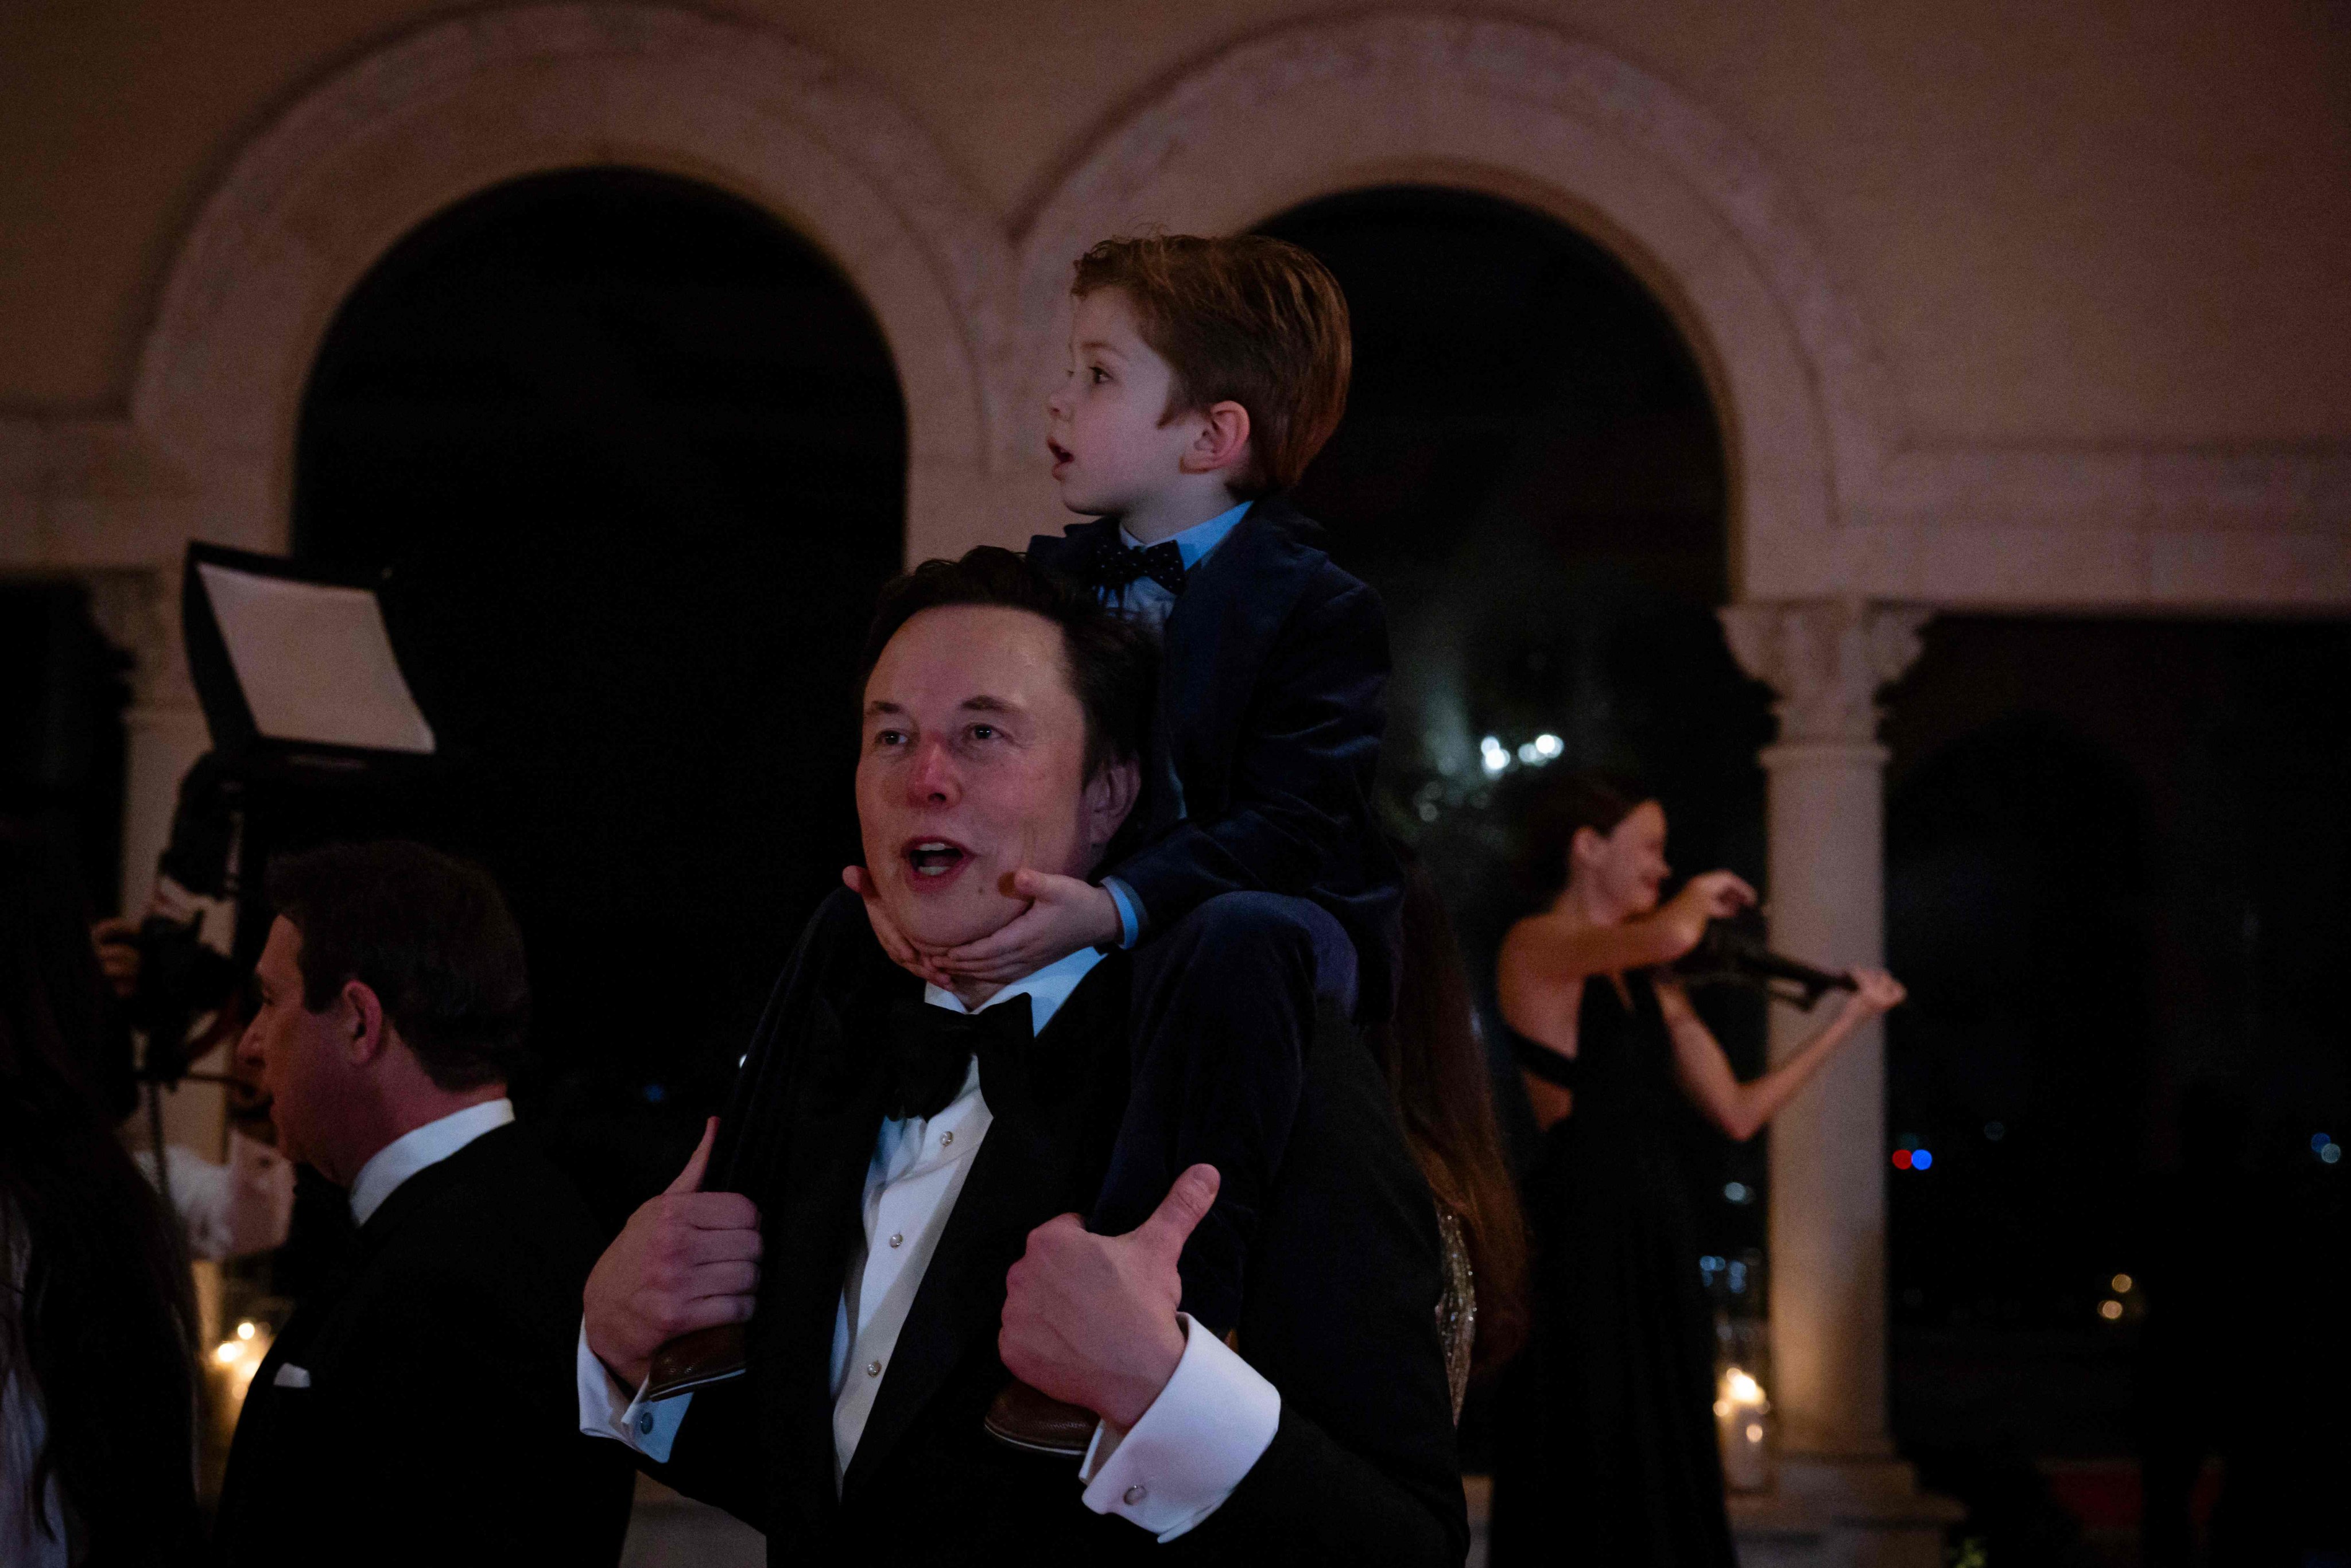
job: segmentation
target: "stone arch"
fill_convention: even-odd
[[[1607,245],[1667,302],[1707,368],[1724,422],[1732,478],[1732,580],[1740,597],[1773,597],[1798,561],[1803,582],[1841,574],[1834,529],[1878,469],[1882,392],[1860,329],[1786,193],[1750,148],[1670,87],[1593,46],[1518,22],[1390,15],[1289,26],[1229,47],[1145,96],[1032,204],[1020,235],[1019,325],[1029,382],[1005,401],[1030,405],[1056,363],[1070,259],[1095,238],[1147,225],[1215,232],[1243,228],[1313,197],[1379,183],[1426,183],[1472,188],[1552,213]]]
[[[705,181],[773,212],[832,258],[873,311],[898,367],[909,418],[908,549],[917,558],[967,528],[969,497],[987,493],[991,454],[1000,451],[1009,248],[914,121],[872,87],[778,35],[674,10],[623,5],[560,5],[488,12],[432,26],[347,68],[308,92],[245,149],[202,212],[168,278],[133,383],[131,421],[179,469],[198,532],[260,549],[284,546],[295,430],[309,362],[343,298],[403,234],[459,199],[522,174],[588,164],[627,163]]]

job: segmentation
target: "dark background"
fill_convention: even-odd
[[[464,780],[434,832],[493,866],[523,917],[539,995],[538,1104],[612,1223],[682,1159],[798,926],[851,856],[852,663],[873,590],[902,556],[905,421],[889,357],[869,315],[826,260],[765,214],[703,186],[600,169],[518,182],[462,204],[409,236],[351,297],[323,345],[300,428],[295,544],[308,558],[388,569],[399,648]],[[1887,1147],[1932,1147],[1934,1167],[1890,1181],[1895,1427],[1932,1482],[1959,1492],[1999,1563],[2082,1562],[2098,1511],[2065,1467],[2150,1452],[2172,1472],[2226,1449],[2234,1477],[2294,1476],[2282,1448],[2327,1457],[2351,1175],[2313,1143],[2351,1135],[2351,1067],[2335,982],[2350,953],[2344,815],[2351,781],[2351,626],[2313,623],[1939,617],[1915,671],[1888,695],[1887,952],[1914,998],[1890,1022]],[[1720,425],[1694,357],[1657,300],[1601,248],[1551,219],[1484,197],[1399,187],[1314,203],[1264,225],[1326,257],[1353,305],[1358,366],[1350,415],[1297,496],[1389,605],[1398,664],[1383,786],[1392,828],[1416,844],[1448,894],[1481,988],[1515,903],[1504,876],[1523,794],[1565,767],[1635,769],[1667,804],[1677,868],[1761,873],[1768,695],[1734,667],[1713,617],[1726,597],[1728,489]],[[78,850],[96,905],[112,903],[121,797],[121,661],[95,633],[78,587],[0,584],[0,812],[37,818]],[[1690,1117],[1684,1144],[1713,1249],[1761,1244],[1763,1148],[1726,1146]],[[1705,1003],[1742,1070],[1759,1066],[1759,1005],[1719,993]],[[1488,774],[1479,743],[1561,737],[1562,758]],[[1495,1074],[1514,1132],[1525,1116],[1508,1071]]]
[[[574,1166],[613,1226],[685,1157],[700,1111],[721,1092],[798,927],[857,853],[852,797],[856,655],[874,591],[903,559],[904,416],[893,365],[869,313],[826,260],[764,213],[705,187],[650,173],[593,170],[510,183],[453,208],[401,243],[353,293],[329,333],[304,401],[294,513],[298,556],[392,570],[388,606],[404,665],[462,773],[455,809],[434,833],[486,862],[508,890],[530,946],[543,1076],[528,1088],[579,1145]]]

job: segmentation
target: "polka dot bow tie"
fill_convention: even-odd
[[[1148,577],[1176,596],[1183,594],[1187,578],[1179,546],[1170,540],[1142,549],[1109,541],[1097,546],[1086,574],[1089,586],[1106,591],[1122,591],[1140,578]]]

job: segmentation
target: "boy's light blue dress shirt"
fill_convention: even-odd
[[[1122,590],[1103,590],[1102,597],[1105,604],[1144,626],[1155,638],[1161,635],[1176,603],[1176,595],[1152,578],[1140,577]],[[1173,536],[1186,573],[1193,571],[1244,517],[1252,503],[1245,501],[1225,512]],[[1112,895],[1122,922],[1122,946],[1132,947],[1142,932],[1142,910],[1133,890],[1116,876],[1104,876],[1102,884]],[[1126,546],[1141,549],[1144,544],[1121,527],[1120,538]],[[1177,816],[1183,815],[1181,799],[1177,800]]]

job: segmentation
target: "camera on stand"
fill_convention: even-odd
[[[237,1006],[273,917],[261,889],[269,858],[340,839],[431,834],[449,763],[402,671],[381,597],[385,574],[353,572],[196,542],[188,548],[181,593],[187,662],[213,744],[182,780],[170,837],[158,866],[157,894],[137,926],[138,977],[124,1015],[142,1041],[136,1066],[147,1092],[158,1170],[164,1168],[160,1091],[190,1079],[235,1083],[233,1075],[194,1070],[246,1011]],[[232,1114],[255,1113],[252,1096],[231,1093]]]

